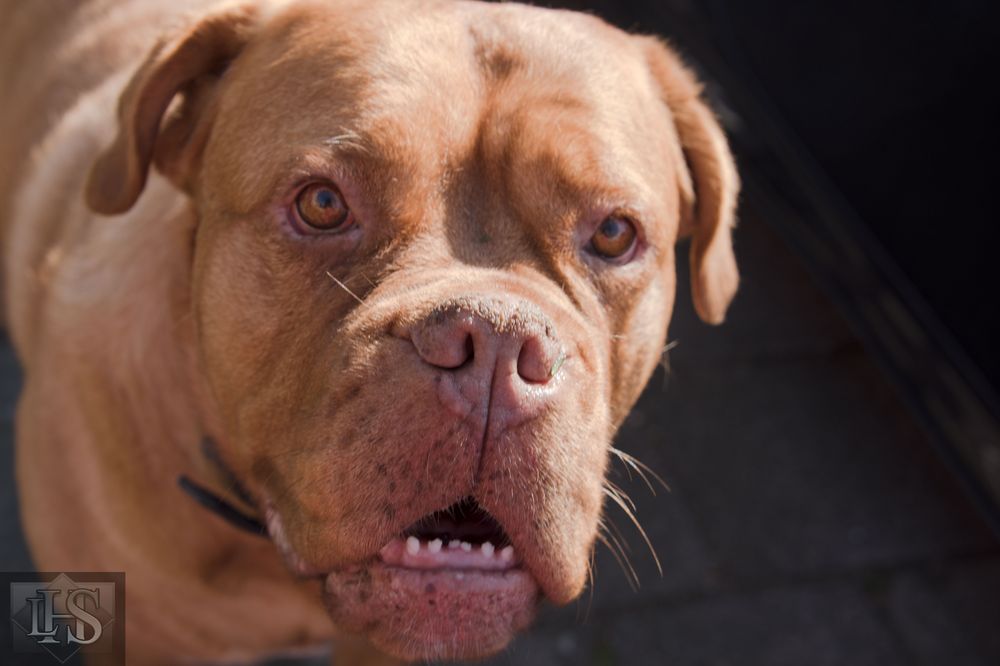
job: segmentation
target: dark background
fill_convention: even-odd
[[[996,388],[1000,383],[997,251],[1000,246],[1000,217],[997,213],[996,157],[1000,146],[1000,94],[997,87],[1000,50],[997,3],[971,0],[941,2],[840,0],[836,2],[781,0],[714,0],[705,4],[704,13],[724,57],[741,68],[741,73],[801,142],[838,190]]]
[[[999,4],[980,0],[952,2],[879,2],[684,0],[594,0],[562,4],[593,11],[628,29],[666,35],[708,82],[707,92],[729,132],[745,184],[741,214],[755,214],[784,240],[847,322],[929,435],[939,454],[998,530],[1000,523],[1000,321],[994,258],[1000,237],[1000,217],[994,211],[995,156],[1000,145],[1000,95],[994,82],[1000,58]]]
[[[997,212],[997,156],[1000,149],[1000,75],[1000,3],[985,0],[927,1],[719,0],[601,0],[559,3],[573,8],[587,8],[627,28],[666,35],[711,77],[713,65],[724,65],[730,80],[740,88],[739,98],[717,90],[738,115],[753,111],[779,126],[784,139],[800,143],[802,168],[814,169],[829,180],[823,186],[856,214],[843,224],[861,223],[937,316],[995,390],[1000,386],[1000,317],[998,311],[997,249],[1000,245],[1000,216]],[[739,128],[750,135],[760,129],[752,124]]]

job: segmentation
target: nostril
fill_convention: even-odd
[[[463,365],[473,362],[475,358],[475,347],[474,338],[471,333],[467,333],[466,335],[464,347],[464,360],[462,364]]]
[[[461,368],[471,362],[474,357],[475,350],[474,335],[462,326],[448,326],[432,325],[420,327],[414,331],[411,337],[411,341],[420,356],[427,364],[441,369],[452,370]]]
[[[517,361],[517,373],[525,381],[531,383],[546,383],[557,375],[565,359],[556,346],[549,341],[533,335],[525,339],[521,347]]]

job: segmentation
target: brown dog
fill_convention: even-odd
[[[598,527],[610,440],[660,359],[675,292],[674,245],[690,235],[694,302],[703,320],[719,323],[738,283],[730,236],[738,181],[724,137],[688,71],[660,41],[626,34],[586,15],[507,4],[348,1],[7,0],[1,4],[0,180],[7,323],[26,372],[17,423],[17,472],[27,534],[37,565],[44,570],[126,571],[129,663],[233,662],[328,642],[336,630],[365,636],[383,651],[404,659],[477,657],[498,651],[529,622],[540,599],[566,604],[580,594]],[[270,541],[240,532],[177,489],[183,474],[267,523]],[[215,439],[221,462],[198,446],[206,435]],[[247,490],[241,501],[230,475]]]

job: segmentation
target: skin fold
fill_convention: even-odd
[[[0,88],[9,102],[0,110],[0,231],[3,235],[5,320],[25,372],[16,425],[17,478],[26,533],[39,570],[126,571],[129,663],[233,663],[336,643],[342,663],[482,657],[500,650],[529,623],[540,600],[566,604],[582,592],[600,518],[611,439],[660,359],[675,297],[675,244],[689,236],[694,303],[702,320],[719,324],[739,282],[730,239],[739,182],[724,136],[690,73],[667,46],[654,38],[628,35],[591,16],[504,3],[297,1],[0,2]],[[502,574],[455,576],[386,567],[378,552],[409,524],[469,497],[500,523],[519,554],[517,566]],[[266,521],[271,540],[242,534],[180,493],[175,480],[184,473]],[[321,233],[301,220],[300,194],[312,182],[335,188],[351,215],[341,229]],[[601,256],[592,240],[608,219],[625,220],[636,239],[624,259]],[[254,500],[241,504],[198,445],[206,434]]]

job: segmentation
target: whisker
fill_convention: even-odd
[[[605,482],[606,488],[623,500],[630,508],[633,512],[636,511],[636,506],[634,502],[627,493],[611,481],[606,479]]]
[[[329,277],[341,288],[354,298],[358,303],[362,304],[365,302],[352,291],[341,281],[331,273],[327,270],[326,275]]]
[[[600,542],[605,545],[614,557],[625,576],[630,587],[634,591],[638,591],[640,587],[639,578],[627,555],[621,548],[621,544],[610,533],[606,531],[606,526],[602,525],[602,530],[599,532],[597,537]]]
[[[604,490],[606,495],[612,499],[624,512],[639,532],[646,544],[652,556],[657,569],[661,576],[663,575],[662,565],[649,537],[628,505],[622,498],[605,486]]]
[[[614,521],[609,516],[608,521],[605,525],[613,532],[617,542],[621,545],[623,552],[631,554],[632,550],[629,542]]]
[[[664,374],[662,389],[666,389],[669,377],[671,375],[672,371],[669,358],[669,352],[679,344],[679,340],[669,341],[662,350],[659,366],[663,368]]]
[[[670,492],[671,490],[668,484],[652,469],[647,465],[643,463],[633,456],[612,446],[611,452],[625,464],[627,469],[633,470],[637,473],[647,486],[652,494],[656,497],[656,492],[647,475],[652,477],[665,491]]]
[[[587,564],[587,576],[588,598],[586,607],[583,610],[583,618],[580,617],[580,605],[577,606],[577,622],[584,625],[588,621],[594,598],[594,589],[596,585],[596,574],[594,564],[595,550],[591,549]]]
[[[605,535],[599,534],[597,538],[611,553],[620,568],[624,574],[627,582],[631,590],[636,593],[639,589],[639,586],[635,579],[635,575],[630,566],[624,561],[622,557],[615,548],[608,540]]]

